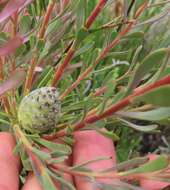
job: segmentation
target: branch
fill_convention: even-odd
[[[85,24],[85,28],[89,29],[95,20],[96,18],[104,7],[108,0],[100,0],[99,2],[94,9],[91,14],[88,18]]]
[[[148,4],[147,2],[144,2],[139,8],[136,12],[134,18],[135,16],[135,20],[134,20],[128,24],[128,26],[118,34],[116,38],[107,46],[104,49],[100,54],[96,60],[94,64],[94,65],[88,67],[78,78],[70,87],[68,87],[60,97],[60,100],[62,100],[74,89],[79,85],[81,81],[85,79],[91,72],[100,62],[106,55],[106,54],[118,44],[123,36],[124,36],[130,31],[134,24],[136,24],[136,20],[141,14],[144,11]]]
[[[78,130],[84,127],[88,124],[91,124],[103,119],[104,119],[112,115],[116,112],[124,108],[130,104],[133,100],[135,97],[143,95],[148,92],[152,90],[165,85],[170,84],[170,74],[162,79],[144,87],[142,87],[139,89],[134,91],[134,93],[133,93],[122,100],[111,106],[102,113],[98,115],[96,114],[91,114],[93,115],[88,114],[84,120],[79,122],[74,126],[74,130]],[[67,134],[66,130],[64,130],[50,136],[44,136],[44,138],[50,140],[55,139],[55,138],[64,136]]]
[[[106,47],[105,48],[100,54],[96,60],[94,64],[95,65],[90,66],[81,74],[80,75],[76,81],[69,87],[68,87],[60,97],[60,100],[63,100],[65,97],[66,96],[74,89],[80,84],[80,82],[88,76],[94,68],[95,67],[99,64],[101,60],[105,57],[108,52],[119,43],[121,38],[131,29],[134,23],[135,22],[128,24],[128,25],[123,31],[119,33],[117,37]]]
[[[51,2],[47,8],[47,11],[43,21],[42,26],[39,32],[39,36],[38,34],[39,38],[40,39],[44,38],[44,37],[46,30],[47,27],[50,19],[51,14],[55,5],[55,1],[53,0],[52,3]]]
[[[72,46],[69,50],[63,62],[63,63],[60,64],[56,71],[54,78],[52,82],[52,86],[56,86],[60,80],[62,76],[63,75],[66,68],[71,61],[76,51],[76,47],[73,45]],[[108,0],[100,0],[99,2],[94,9],[91,14],[88,18],[86,23],[85,26],[86,29],[89,29],[92,24],[95,20],[99,14],[101,12],[107,1]],[[76,40],[76,38],[73,44],[75,44]]]
[[[54,86],[56,86],[61,78],[66,68],[72,59],[76,50],[75,51],[74,42],[73,44],[69,50],[63,62],[58,68],[56,72],[53,80],[51,85]]]

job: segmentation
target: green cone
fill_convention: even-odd
[[[58,120],[60,111],[60,102],[58,98],[59,94],[56,88],[52,87],[42,87],[44,88],[37,89],[31,92],[31,93],[24,97],[19,106],[18,113],[18,118],[19,122],[23,128],[31,132],[37,132],[39,133],[48,131],[54,128]]]

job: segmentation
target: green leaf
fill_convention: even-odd
[[[46,160],[51,159],[51,155],[49,153],[36,149],[38,148],[33,147],[32,151],[42,160]]]
[[[45,41],[43,39],[39,39],[37,43],[37,48],[40,52],[44,49],[45,45]]]
[[[30,162],[35,175],[36,175],[37,178],[42,186],[44,190],[48,190],[48,189],[52,190],[56,190],[57,189],[54,184],[51,177],[50,177],[48,173],[48,169],[44,166],[40,160],[39,160],[38,164],[31,159],[29,159]]]
[[[68,156],[61,156],[58,158],[54,158],[53,160],[53,158],[48,161],[48,164],[58,164],[65,161],[67,158],[68,160]]]
[[[170,85],[166,85],[162,87],[161,87],[144,94],[144,95],[137,97],[133,99],[135,103],[136,102],[144,102],[150,104],[152,104],[156,106],[166,107],[170,107],[170,101],[168,97],[170,97]]]
[[[39,78],[36,84],[38,86],[35,88],[40,88],[47,85],[49,81],[50,80],[52,75],[53,75],[54,71],[54,70],[51,66],[47,66],[43,71],[39,77]]]
[[[69,182],[66,180],[61,176],[59,176],[49,170],[47,170],[49,174],[50,175],[56,180],[60,183],[61,183],[61,185],[65,187],[69,190],[76,190],[74,186]],[[49,190],[51,190],[50,187]]]
[[[123,61],[128,59],[129,53],[132,51],[121,51],[119,52],[111,52],[107,54],[106,55],[104,58],[105,59],[109,57],[114,58],[112,59]]]
[[[102,130],[96,129],[96,131],[104,136],[113,140],[113,141],[117,141],[121,139],[114,133],[114,132],[106,130]]]
[[[88,51],[94,47],[95,42],[91,41],[93,42],[86,43],[83,47],[76,51],[75,55],[73,56],[75,57],[79,56],[87,51]]]
[[[138,47],[135,52],[133,56],[133,57],[130,67],[133,68],[137,62],[137,61],[142,50],[143,46],[142,45]]]
[[[76,166],[71,167],[72,170],[77,170],[78,172],[79,169],[83,169],[81,168],[92,163],[95,163],[99,161],[107,160],[111,160],[113,158],[107,157],[100,157],[98,158],[97,158],[93,160],[89,160],[84,162],[80,164],[74,165]]]
[[[0,117],[0,124],[10,125],[11,124],[8,120],[2,119]]]
[[[167,66],[166,67],[162,73],[160,74],[160,78],[164,78],[163,77],[170,74],[170,69],[169,65]]]
[[[20,19],[20,24],[19,22],[20,26],[19,24],[20,30],[20,32],[23,34],[27,33],[27,31],[28,33],[31,28],[31,24],[32,22],[30,16],[26,15],[28,16],[24,16],[24,14]]]
[[[128,111],[130,112],[125,111],[127,112],[122,111],[116,112],[116,115],[127,118],[136,119],[150,121],[159,121],[167,118],[170,117],[170,107],[164,108],[166,107],[161,107],[163,108],[160,108],[148,111],[142,112],[134,112]]]
[[[24,149],[23,146],[20,146],[20,149],[18,150],[20,154],[20,158],[22,163],[23,168],[27,171],[32,171],[32,169],[29,158],[28,158],[27,154]]]
[[[164,48],[157,50],[151,53],[147,56],[146,56],[142,62],[142,63],[137,66],[135,71],[129,83],[128,88],[129,89],[134,89],[139,83],[141,79],[155,67],[157,67],[163,62],[164,58],[168,55],[169,51],[167,48]]]
[[[120,120],[128,126],[138,131],[147,132],[153,131],[153,130],[157,129],[158,125],[152,124],[153,125],[148,125],[142,126],[144,125],[138,125],[133,123],[121,118],[119,118]]]
[[[44,56],[48,56],[49,50],[51,47],[52,43],[50,41],[46,41],[44,45],[44,49],[43,47],[42,50],[40,53],[40,59],[39,57],[40,60],[44,58],[46,57]]]
[[[18,140],[14,149],[13,148],[13,152],[16,156],[20,151],[21,145],[22,145],[22,141],[20,140]]]
[[[26,45],[24,44],[23,44],[21,46],[16,49],[15,55],[16,57],[20,56],[24,53],[26,49]]]
[[[40,177],[41,183],[42,185],[44,190],[57,190],[57,189],[49,175],[48,174],[46,169],[43,173],[42,172]]]
[[[73,146],[75,142],[75,139],[70,137],[64,136],[62,139],[62,141],[71,146]]]
[[[129,41],[129,39],[138,38],[144,38],[144,32],[142,31],[136,31],[138,32],[134,31],[136,32],[132,32],[126,35],[124,38],[127,38]]]
[[[57,29],[63,24],[62,19],[57,18],[53,20],[48,26],[46,32],[48,35],[53,32]]]
[[[123,172],[119,175],[125,176],[126,175],[138,173],[146,173],[158,171],[166,168],[166,166],[167,168],[169,164],[169,160],[167,155],[162,155],[160,156],[156,159],[152,161],[147,162],[149,163],[144,164],[137,168],[129,170],[125,172]]]
[[[70,146],[63,144],[56,143],[42,139],[38,138],[33,138],[32,136],[32,139],[35,139],[33,140],[40,144],[53,151],[55,151],[52,153],[56,153],[55,152],[61,155],[67,155],[71,154],[72,150],[71,150]]]
[[[31,47],[29,48],[33,49],[35,46],[37,42],[37,39],[35,35],[31,35],[30,38],[29,43],[30,41],[30,45]]]
[[[77,8],[76,22],[77,30],[78,30],[84,26],[85,20],[86,7],[87,1],[85,0],[80,0],[78,5]]]
[[[122,162],[118,164],[117,163],[116,169],[119,171],[127,170],[129,168],[133,168],[145,163],[148,161],[148,157],[147,156],[145,157],[139,157],[129,160]],[[105,171],[109,171],[111,170],[107,170]],[[113,168],[112,169],[113,171]]]
[[[88,35],[89,37],[89,33],[85,28],[81,28],[78,32],[76,38],[77,36],[76,40],[77,38],[76,45],[78,46],[82,40],[84,40]]]
[[[102,103],[98,106],[98,114],[101,114],[105,109],[107,105],[107,102],[111,99],[109,98],[113,97],[115,89],[115,85],[114,85],[112,80],[111,79],[109,82],[108,80],[105,86],[107,87],[107,90],[103,97]],[[111,78],[113,79],[115,77]]]

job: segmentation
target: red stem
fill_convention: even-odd
[[[149,91],[160,87],[165,85],[169,85],[170,83],[170,75],[168,75],[158,81],[155,82],[151,84],[140,88],[141,87],[136,88],[136,90],[134,90],[133,96],[139,96]]]
[[[44,38],[45,32],[49,22],[52,11],[55,5],[55,1],[52,2],[52,4],[51,2],[47,8],[47,11],[45,16],[43,22],[42,26],[39,32],[39,37],[40,39]]]
[[[25,94],[29,93],[30,90],[32,85],[34,70],[36,66],[37,59],[38,58],[34,56],[32,60],[31,59],[31,64],[29,68],[26,80],[25,85],[24,91],[24,95],[27,95]]]
[[[139,17],[145,8],[147,8],[148,2],[148,0],[145,0],[145,1],[137,10],[134,17],[135,19]]]
[[[104,86],[100,88],[96,90],[96,91],[93,96],[95,96],[93,97],[99,96],[104,93],[107,89],[107,88],[108,87]]]
[[[133,20],[133,21],[129,23],[127,27],[119,33],[117,37],[106,47],[105,48],[100,54],[96,60],[93,66],[89,66],[78,78],[70,87],[66,89],[62,95],[61,94],[60,98],[62,101],[66,95],[67,96],[73,89],[77,87],[82,80],[86,78],[93,69],[93,68],[99,64],[101,60],[105,57],[108,52],[112,49],[120,42],[121,38],[127,34],[131,29],[136,22],[136,20]],[[139,17],[140,15],[144,10],[147,6],[148,3],[146,1],[140,8],[136,11],[135,18]]]
[[[63,62],[58,68],[55,74],[54,80],[52,82],[52,86],[56,86],[61,78],[66,68],[72,59],[74,55],[74,53],[77,51],[73,48],[71,48],[68,52]],[[96,18],[99,14],[105,5],[107,1],[108,0],[100,0],[100,1],[96,6],[89,17],[88,17],[87,21],[85,25],[85,26],[88,30],[92,24],[95,20]]]
[[[64,72],[64,71],[70,62],[73,56],[74,56],[75,50],[74,48],[70,48],[64,60],[64,62],[60,65],[59,66],[55,74],[54,80],[52,82],[52,86],[56,86],[61,78]]]
[[[112,115],[116,112],[122,109],[130,104],[135,97],[140,96],[152,90],[162,86],[170,84],[170,74],[162,79],[154,83],[147,86],[143,87],[140,89],[136,91],[131,95],[125,98],[119,102],[111,106],[106,110],[102,113],[98,115],[96,114],[94,114],[91,116],[88,114],[86,118],[82,121],[78,122],[74,127],[74,130],[78,130],[86,126],[86,124],[91,124],[95,122],[108,117]],[[62,137],[62,136],[66,135],[66,131],[64,130],[50,136],[44,136],[44,138],[50,140],[54,139],[58,137]]]
[[[100,0],[99,2],[94,9],[91,14],[88,18],[86,24],[85,22],[85,26],[88,30],[90,27],[93,23],[96,18],[104,7],[107,2],[107,0]]]
[[[94,65],[88,67],[78,78],[70,87],[68,87],[60,97],[61,100],[65,98],[64,97],[68,95],[72,90],[78,86],[83,79],[84,79],[90,74],[94,67],[96,67],[100,62],[112,48],[113,48],[119,43],[121,38],[131,29],[134,23],[135,22],[131,23],[121,32],[119,34],[110,44],[106,47],[105,48],[100,54],[96,60],[94,64]]]

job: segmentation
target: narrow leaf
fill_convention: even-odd
[[[49,174],[50,175],[65,187],[69,190],[76,190],[74,186],[63,178],[64,177],[61,177],[55,174],[49,170],[47,170]],[[48,189],[52,190],[49,188],[48,188]]]
[[[166,168],[167,166],[168,168],[169,163],[168,156],[164,155],[159,156],[157,159],[156,159],[152,161],[147,162],[149,163],[144,164],[137,168],[129,170],[125,172],[120,173],[123,175],[127,175],[137,173],[146,173],[158,171]]]
[[[166,97],[170,97],[170,85],[166,85],[162,87],[161,87],[144,94],[144,95],[134,98],[135,103],[137,100],[137,102],[141,101],[146,103],[151,104],[158,106],[165,107],[170,107],[170,103],[169,98]]]
[[[53,151],[55,151],[59,154],[60,153],[61,155],[61,153],[65,155],[71,154],[71,148],[67,145],[56,143],[48,141],[43,139],[37,138],[33,138],[35,141],[47,148]]]
[[[57,190],[57,189],[52,180],[48,174],[46,170],[41,174],[40,180],[41,178],[42,185],[44,190],[49,190],[47,189],[52,190]]]
[[[167,118],[170,117],[170,109],[169,107],[165,108],[167,107],[164,107],[160,108],[148,111],[142,112],[130,112],[120,111],[115,114],[122,117],[132,118],[130,119],[136,119],[150,121],[159,121]]]
[[[51,158],[51,157],[49,153],[39,150],[34,147],[33,148],[33,152],[42,160],[52,159]]]
[[[114,132],[106,130],[99,130],[97,129],[95,130],[104,136],[113,140],[114,141],[118,141],[120,139]]]
[[[107,157],[100,157],[98,158],[97,158],[93,160],[89,160],[77,165],[73,166],[72,169],[73,170],[78,170],[83,167],[90,164],[95,163],[99,161],[107,160],[111,160],[113,158]]]
[[[138,85],[140,81],[149,71],[155,67],[158,67],[161,62],[162,64],[163,59],[167,56],[169,51],[167,50],[169,49],[163,48],[158,50],[157,50],[151,53],[147,56],[144,59],[141,64],[136,67],[136,71],[135,71],[133,76],[132,77],[132,78],[129,83],[128,88],[129,89],[133,89]]]
[[[144,132],[148,132],[154,130],[159,126],[157,125],[153,125],[155,124],[151,125],[145,125],[147,126],[139,125],[135,124],[128,121],[124,119],[120,118],[120,120],[126,124],[128,126],[136,130]]]

